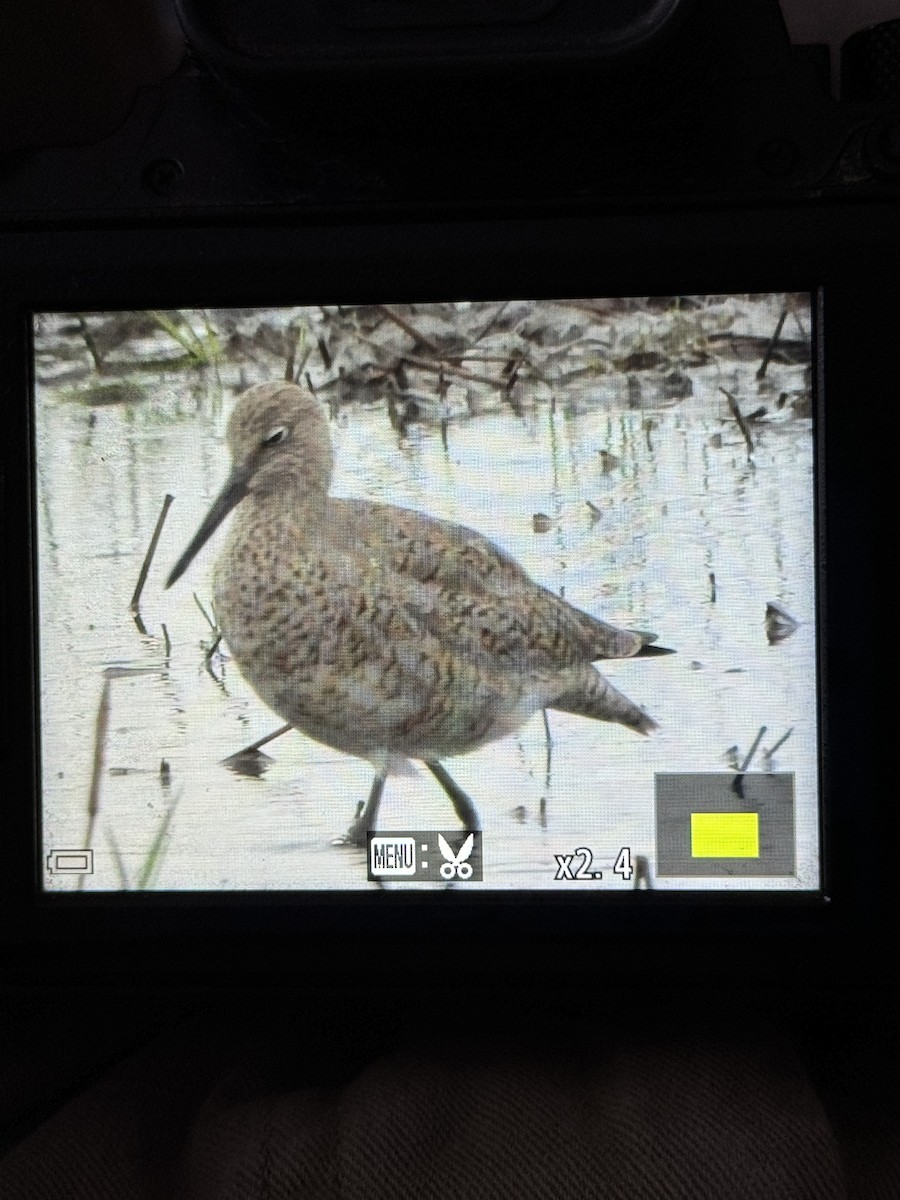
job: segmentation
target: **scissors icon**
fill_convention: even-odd
[[[450,880],[456,876],[461,880],[470,879],[473,873],[473,868],[467,861],[474,849],[474,834],[470,833],[456,855],[442,834],[438,834],[438,843],[441,853],[445,860],[440,867],[440,874],[443,879]]]

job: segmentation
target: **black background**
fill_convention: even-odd
[[[544,212],[482,212],[473,220],[411,211],[400,230],[384,212],[373,226],[358,206],[351,225],[322,217],[340,177],[316,193],[315,211],[191,216],[166,197],[167,217],[65,214],[65,194],[97,187],[87,179],[57,179],[53,220],[19,209],[1,229],[4,447],[4,799],[3,960],[0,964],[0,1121],[7,1148],[29,1135],[136,1050],[201,1030],[224,1047],[261,1027],[272,1044],[294,1045],[299,1079],[336,1087],[413,1033],[465,1037],[483,1046],[542,1044],[543,1053],[573,1053],[589,1039],[614,1040],[653,1027],[661,1037],[713,1035],[724,1056],[738,1046],[764,1061],[776,1043],[789,1045],[821,1100],[845,1154],[851,1196],[860,1129],[873,1137],[898,1176],[900,1109],[892,747],[895,701],[893,650],[897,282],[900,268],[896,199],[877,187],[779,200],[771,180],[750,200],[735,193],[691,201],[680,178],[677,203],[660,194],[629,206],[605,195],[602,223],[586,198],[552,202],[553,184],[542,181]],[[24,305],[51,309],[326,302],[347,296],[383,301],[385,276],[401,279],[410,297],[469,295],[486,295],[659,294],[820,289],[824,355],[819,378],[825,399],[826,642],[829,904],[667,905],[585,907],[558,903],[370,908],[200,902],[38,909],[30,902],[33,862],[17,850],[28,843],[34,815],[22,798],[31,784],[28,575],[27,352]],[[182,60],[183,42],[168,4],[70,6],[45,1],[13,15],[12,64],[2,77],[4,177],[15,196],[17,171],[42,147],[76,147],[100,143],[127,122],[138,88],[167,79]],[[819,5],[787,10],[789,28],[799,35],[822,21]],[[860,21],[900,16],[900,5],[860,6]],[[668,79],[659,106],[676,102]]]

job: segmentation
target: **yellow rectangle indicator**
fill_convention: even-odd
[[[759,858],[759,814],[755,812],[691,812],[691,855],[695,858]]]

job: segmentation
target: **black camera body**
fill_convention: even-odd
[[[830,99],[826,47],[789,47],[777,3],[754,3],[734,11],[704,0],[637,0],[603,9],[588,3],[516,3],[488,9],[462,2],[432,10],[392,2],[254,6],[183,0],[179,10],[192,53],[181,70],[158,88],[138,94],[128,119],[114,135],[92,146],[32,148],[8,164],[0,204],[4,218],[32,222],[244,216],[309,220],[436,213],[538,213],[552,210],[633,211],[642,206],[673,208],[889,198],[900,179],[896,99],[891,93],[894,27],[852,40],[844,57],[844,101]]]
[[[586,981],[611,968],[617,980],[749,982],[762,987],[878,982],[894,970],[883,946],[889,911],[892,850],[885,813],[886,709],[873,679],[884,678],[885,539],[889,536],[893,353],[900,258],[900,103],[860,81],[857,100],[831,101],[821,54],[791,52],[774,1],[735,6],[638,0],[605,14],[594,4],[442,5],[431,24],[402,2],[241,6],[182,0],[180,14],[192,52],[181,72],[139,97],[122,129],[97,145],[35,149],[12,160],[0,185],[3,392],[8,434],[3,453],[7,776],[4,951],[14,971],[34,980],[134,972],[137,976],[296,973],[374,979],[501,974]],[[757,293],[807,296],[813,319],[811,371],[816,403],[818,698],[822,884],[808,895],[632,891],[606,902],[564,892],[397,894],[184,892],[44,894],[40,882],[47,849],[40,836],[40,658],[37,610],[33,314],[498,300],[522,297],[705,297]]]

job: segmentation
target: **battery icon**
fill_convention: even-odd
[[[93,849],[62,849],[51,851],[47,857],[47,869],[52,874],[76,874],[81,875],[93,873]]]

